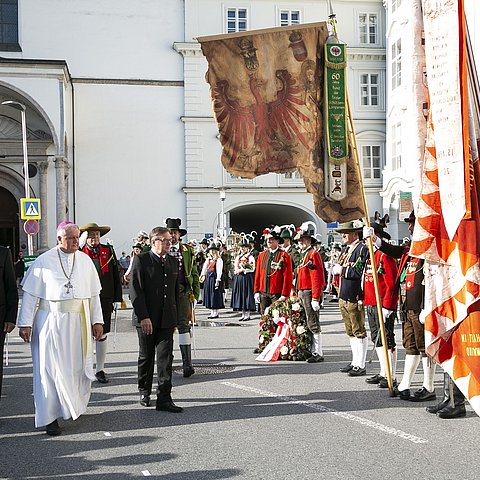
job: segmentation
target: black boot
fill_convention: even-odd
[[[450,377],[448,373],[444,371],[443,399],[437,404],[426,407],[426,411],[430,413],[435,414],[439,411],[448,406],[450,399]]]
[[[452,380],[453,390],[453,402],[451,402],[445,407],[441,410],[436,413],[439,418],[448,419],[457,418],[466,416],[465,399],[463,394]]]
[[[191,345],[180,345],[180,349],[182,357],[183,365],[183,376],[187,378],[188,377],[189,377],[195,373],[195,371],[192,364],[191,349]]]

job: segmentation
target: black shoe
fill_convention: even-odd
[[[195,368],[194,370],[193,366],[191,366],[183,368],[183,377],[187,378],[194,374],[195,372]]]
[[[348,373],[348,375],[353,377],[364,376],[366,375],[366,368],[361,368],[357,366],[354,366]]]
[[[411,396],[410,393],[410,389],[403,390],[401,391],[397,389],[395,390],[398,392],[398,396],[399,396],[401,400],[405,400],[406,401],[410,400]]]
[[[382,378],[378,384],[378,387],[381,388],[388,388],[388,382],[387,378]],[[392,381],[392,385],[394,389],[398,386],[398,384],[396,380],[394,378]]]
[[[316,354],[315,356],[315,354],[313,355],[307,359],[307,363],[317,363],[322,362],[324,361],[324,357],[320,355]]]
[[[346,373],[350,372],[353,368],[353,365],[351,364],[349,364],[345,366],[341,368],[340,367],[340,372]]]
[[[148,407],[152,404],[151,403],[150,395],[142,395],[140,399],[140,404],[143,406]]]
[[[451,406],[449,405],[442,409],[437,412],[437,416],[440,418],[445,419],[450,419],[464,417],[466,416],[466,409],[464,404],[456,406]]]
[[[61,430],[57,420],[54,420],[54,421],[47,425],[46,426],[46,432],[47,434],[52,436],[56,436],[61,434]]]
[[[103,370],[96,373],[95,376],[98,382],[104,384],[109,383],[109,381],[106,376],[104,371]]]
[[[435,390],[433,392],[429,392],[425,387],[420,388],[422,389],[416,391],[413,396],[412,396],[408,399],[413,402],[421,402],[435,399],[436,395]]]
[[[179,413],[183,411],[183,408],[175,405],[172,400],[162,401],[159,402],[157,399],[156,406],[156,410],[159,411],[167,411],[173,413]]]
[[[426,411],[429,413],[435,414],[449,405],[449,398],[445,399],[443,399],[440,403],[432,405],[426,407]]]
[[[365,382],[369,384],[378,384],[385,378],[377,373],[376,375],[374,375],[365,379]]]
[[[329,303],[338,303],[338,298],[333,298],[329,300]]]

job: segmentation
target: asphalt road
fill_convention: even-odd
[[[198,325],[195,329],[195,361],[197,373],[189,379],[184,379],[179,369],[174,373],[174,401],[186,409],[179,415],[140,406],[136,386],[137,341],[128,310],[120,312],[115,343],[111,334],[106,370],[111,382],[105,386],[94,382],[88,412],[74,422],[62,420],[63,435],[49,438],[43,431],[34,429],[30,347],[19,340],[16,329],[9,341],[10,365],[5,369],[4,396],[0,404],[0,479],[78,478],[83,479],[129,479],[147,477],[174,480],[229,479],[382,479],[386,478],[455,479],[478,479],[477,460],[479,456],[480,420],[469,406],[466,419],[442,420],[426,412],[422,403],[415,404],[390,397],[387,391],[365,384],[364,377],[353,378],[339,372],[339,368],[350,361],[349,349],[336,303],[327,303],[322,315],[326,362],[318,364],[299,362],[256,363],[253,349],[256,345],[258,316],[241,325],[233,312],[222,310],[220,322],[212,327],[202,306],[198,310]],[[436,373],[437,394],[441,393],[442,371]],[[378,364],[376,360],[367,367],[370,375],[378,372]],[[403,370],[404,351],[400,346],[398,372]],[[420,388],[422,378],[419,369],[413,388]],[[175,367],[180,365],[180,352],[175,349]],[[396,343],[402,343],[399,330]]]

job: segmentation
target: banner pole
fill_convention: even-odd
[[[396,395],[393,388],[393,383],[388,351],[382,308],[379,286],[378,274],[375,262],[373,244],[370,236],[367,240],[367,244],[369,252],[370,260],[372,267],[372,272],[376,301],[377,311],[385,361],[388,386],[390,396],[392,397]],[[354,130],[348,93],[346,97],[347,110],[348,132],[351,142],[352,154],[356,165],[365,214],[365,225],[370,228],[370,223],[367,203],[363,181],[363,174],[360,167],[359,161],[357,144]]]

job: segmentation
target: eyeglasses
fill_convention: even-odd
[[[168,244],[170,243],[171,245],[171,241],[170,239],[166,239],[157,238],[153,239],[153,242],[158,242],[156,241],[163,243]]]

